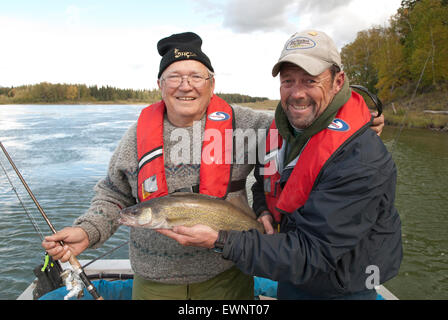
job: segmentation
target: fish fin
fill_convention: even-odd
[[[163,229],[171,229],[174,227],[172,226],[165,220],[162,221],[158,222],[159,223],[154,223],[152,227],[154,229],[162,228]]]

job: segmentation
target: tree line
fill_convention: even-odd
[[[355,40],[342,48],[341,55],[344,70],[352,84],[360,84],[377,94],[384,102],[389,102],[418,93],[429,92],[448,89],[448,0],[403,0],[396,14],[392,16],[388,27],[376,26],[358,33]]]
[[[122,89],[109,86],[103,86],[99,87],[96,85],[87,87],[85,84],[54,84],[46,82],[32,85],[26,85],[15,87],[0,87],[0,103],[89,103],[100,102],[129,101],[133,102],[146,101],[153,102],[161,99],[160,91],[155,89],[149,90]]]
[[[123,89],[107,86],[98,87],[97,85],[87,87],[85,84],[53,84],[46,82],[41,83],[32,85],[26,85],[15,87],[0,87],[0,104],[41,103],[77,103],[130,102],[152,103],[161,100],[161,93],[159,89],[145,90]],[[224,99],[229,103],[237,103],[254,102],[266,100],[268,98],[255,97],[239,94],[235,94],[217,93],[217,95]]]
[[[217,95],[229,103],[250,103],[268,100],[268,98],[264,97],[254,97],[247,95],[238,94],[234,93],[226,94],[228,93],[217,93]]]

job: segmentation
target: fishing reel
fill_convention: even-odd
[[[65,284],[67,291],[69,291],[67,295],[64,296],[64,300],[68,300],[71,298],[76,296],[79,299],[83,297],[84,296],[83,289],[83,283],[78,273],[71,269],[66,269],[63,273],[62,271],[61,277]]]

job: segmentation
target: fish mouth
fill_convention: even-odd
[[[136,219],[133,217],[126,215],[121,215],[119,219],[118,218],[118,223],[123,224],[121,225],[131,226],[135,226],[137,223]]]

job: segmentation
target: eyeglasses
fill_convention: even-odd
[[[212,78],[212,76],[207,77],[207,78],[200,75],[196,75],[195,74],[191,75],[168,75],[160,80],[165,81],[166,85],[170,88],[178,88],[182,83],[184,78],[185,79],[186,78],[189,85],[195,88],[200,88],[204,86],[206,82],[206,80],[208,80]]]

